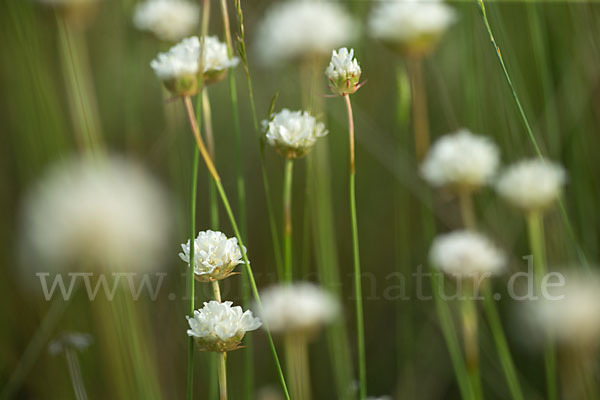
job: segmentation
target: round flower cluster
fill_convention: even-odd
[[[137,4],[135,8],[133,22],[137,29],[151,32],[161,40],[170,41],[178,41],[190,34],[195,30],[199,22],[200,12],[198,5],[185,0],[149,0]]]
[[[579,275],[565,274],[563,286],[557,285],[548,290],[548,295],[540,296],[540,300],[531,303],[525,310],[525,318],[538,332],[537,337],[545,338],[547,333],[553,334],[556,339],[564,344],[576,346],[594,346],[600,336],[600,313],[598,307],[600,303],[600,278],[594,274],[585,276]],[[545,340],[539,341],[545,343]]]
[[[241,307],[238,306],[232,307],[232,302],[226,301],[222,303],[216,301],[204,302],[204,307],[195,311],[192,317],[186,316],[190,328],[187,331],[188,336],[193,337],[202,350],[218,352],[224,352],[237,350],[246,332],[258,329],[262,324],[260,319],[254,317],[250,310],[243,312]]]
[[[194,242],[194,272],[196,280],[206,282],[224,279],[231,275],[234,268],[239,264],[243,264],[241,251],[236,238],[228,238],[221,232],[217,232],[209,230],[200,232]],[[181,245],[183,252],[179,253],[179,257],[189,265],[190,261],[190,241],[188,240],[186,244]]]
[[[431,247],[429,256],[431,263],[445,273],[457,278],[477,278],[482,275],[486,276],[497,275],[503,271],[506,261],[505,255],[498,249],[485,237],[480,234],[469,231],[456,231],[446,234],[440,235],[436,237]]]
[[[168,52],[159,54],[150,64],[159,79],[163,80],[166,87],[173,93],[180,96],[193,95],[198,91],[198,78],[203,78],[205,83],[214,83],[220,81],[226,74],[228,69],[237,65],[239,61],[237,57],[229,58],[226,45],[213,36],[206,37],[204,51],[198,37],[194,36],[185,39],[171,48]],[[199,61],[202,53],[202,61]],[[199,70],[202,63],[202,71]]]
[[[373,11],[369,20],[369,28],[372,36],[383,41],[403,54],[418,55],[429,53],[446,29],[455,22],[456,18],[454,10],[439,0],[407,0],[403,1],[381,2]]]
[[[270,121],[265,120],[262,122],[268,143],[276,148],[275,149],[287,158],[296,158],[304,156],[316,142],[317,138],[325,136],[328,132],[325,128],[324,124],[318,121],[306,111],[291,111],[287,109],[283,109],[273,116]]]
[[[455,190],[475,190],[489,182],[495,173],[499,163],[499,151],[496,145],[486,136],[475,135],[464,128],[454,133],[443,136],[434,143],[421,166],[422,176],[434,187],[445,187]]]
[[[340,95],[345,95],[354,93],[358,90],[361,73],[361,69],[357,61],[354,57],[354,50],[350,48],[350,52],[345,46],[337,51],[333,50],[330,63],[325,73],[329,80],[330,84],[330,89],[334,92]]]
[[[313,335],[324,324],[334,319],[339,311],[339,304],[332,295],[315,285],[307,282],[274,286],[261,292],[262,308],[259,315],[271,331],[283,333]]]
[[[566,173],[563,167],[557,164],[548,161],[537,159],[520,161],[509,167],[499,178],[496,184],[496,191],[511,204],[526,211],[538,211],[546,208],[559,198],[563,187],[566,182]]]
[[[110,158],[96,161],[88,158],[77,158],[50,169],[46,176],[28,193],[24,206],[24,247],[27,260],[40,268],[107,267],[119,270],[153,269],[161,266],[170,225],[167,197],[157,182],[139,167],[121,159]]]
[[[257,45],[260,58],[266,64],[276,64],[283,61],[288,61],[302,58],[317,54],[321,55],[328,54],[331,50],[353,39],[357,34],[357,24],[340,5],[329,2],[293,1],[294,2],[276,2],[268,11],[259,28],[257,40]]]

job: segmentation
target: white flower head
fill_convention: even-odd
[[[296,334],[305,334],[310,336],[317,332],[321,326],[333,320],[339,312],[339,303],[332,295],[314,284],[306,282],[300,282],[291,284],[279,285],[268,288],[261,292],[262,309],[259,315],[272,332]]]
[[[591,345],[595,346],[600,336],[600,279],[597,274],[579,275],[571,274],[563,274],[563,286],[559,284],[547,287],[547,293],[540,296],[539,300],[530,302],[522,311],[524,319],[536,331],[534,337],[539,338],[540,344],[546,344],[546,334],[551,333],[561,344],[585,347]],[[556,279],[551,282],[557,283]]]
[[[27,195],[24,206],[24,254],[39,268],[66,270],[70,268],[86,268],[103,267],[123,271],[149,270],[161,268],[168,240],[170,215],[167,198],[160,185],[141,168],[121,158],[109,158],[96,161],[86,158],[76,158],[50,169],[44,177]]]
[[[255,318],[250,310],[244,312],[241,307],[237,306],[232,307],[232,302],[228,301],[221,303],[214,301],[205,302],[203,308],[194,311],[193,317],[186,316],[190,328],[187,331],[188,336],[193,337],[202,350],[220,352],[232,351],[238,349],[241,342],[246,332],[258,329],[262,324],[259,318]]]
[[[428,53],[435,45],[447,28],[455,22],[456,18],[455,11],[449,6],[438,0],[404,0],[396,1],[381,2],[372,12],[368,22],[370,33],[373,37],[381,40],[404,53],[413,54],[419,54]]]
[[[495,173],[499,164],[499,150],[493,141],[487,137],[474,134],[464,128],[454,133],[443,136],[434,143],[421,166],[422,176],[434,187],[447,187],[458,190],[474,190],[488,183]]]
[[[331,90],[341,95],[345,95],[354,93],[358,90],[361,73],[361,69],[354,55],[354,49],[349,50],[345,47],[338,50],[339,51],[333,50],[330,63],[325,73],[329,80]]]
[[[84,333],[76,332],[64,332],[56,339],[51,342],[48,347],[49,354],[56,355],[62,353],[66,350],[73,349],[80,350],[84,350],[88,347],[93,343],[93,339],[92,335]]]
[[[199,232],[197,237],[194,241],[194,273],[196,279],[203,282],[219,280],[223,279],[231,275],[234,268],[238,265],[243,263],[241,250],[236,238],[228,238],[221,232],[217,232],[208,230]],[[190,241],[188,240],[186,244],[181,245],[183,252],[179,253],[179,257],[189,265],[190,261]]]
[[[134,24],[138,29],[151,32],[161,40],[174,42],[180,40],[194,32],[199,23],[200,9],[198,5],[186,0],[147,0],[136,5],[133,20]]]
[[[513,205],[527,211],[543,210],[557,200],[560,195],[567,178],[566,173],[563,167],[553,162],[537,159],[525,160],[508,167],[501,175],[496,184],[496,190],[503,198]]]
[[[327,135],[328,132],[323,123],[318,121],[306,111],[291,111],[287,109],[283,109],[278,113],[273,115],[270,121],[265,120],[262,122],[268,143],[287,158],[295,158],[304,156],[312,147],[318,138]]]
[[[276,2],[267,12],[264,19],[260,25],[256,41],[260,58],[265,64],[276,64],[283,61],[290,61],[315,55],[324,55],[343,44],[354,39],[357,35],[357,23],[340,4],[329,2],[299,1],[292,1],[288,2]]]
[[[450,233],[437,236],[434,240],[431,246],[429,256],[431,263],[436,267],[445,273],[457,278],[469,278],[486,277],[499,274],[504,270],[506,259],[504,253],[497,248],[484,235],[469,231],[455,231]]]
[[[195,36],[184,39],[171,48],[168,52],[159,54],[150,64],[159,79],[163,80],[168,89],[177,95],[186,95],[195,94],[198,89],[198,78],[200,67],[200,58],[203,53],[202,72],[206,83],[213,83],[219,81],[225,76],[227,69],[238,64],[239,58],[229,58],[226,45],[213,36],[206,37],[206,46],[203,52],[200,40]]]

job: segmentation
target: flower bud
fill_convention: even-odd
[[[330,64],[326,70],[326,74],[330,83],[330,90],[340,95],[354,94],[360,86],[359,82],[361,74],[361,69],[357,61],[354,57],[354,50],[345,48],[341,48],[337,51],[333,50]]]

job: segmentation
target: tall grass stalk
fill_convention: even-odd
[[[484,310],[492,335],[500,361],[511,395],[514,400],[524,400],[523,393],[518,378],[514,364],[496,305],[491,288],[491,282],[483,282],[484,302]],[[471,191],[461,191],[459,195],[459,200],[462,219],[466,229],[475,231],[477,227],[476,218]]]
[[[183,98],[190,125],[200,153],[209,172],[217,187],[218,192],[240,247],[244,248],[244,242],[232,210],[227,196],[221,183],[221,179],[207,150],[205,143],[201,136],[194,112],[192,101],[188,95]],[[282,369],[272,337],[269,328],[265,324],[265,329],[270,347],[276,366],[282,388],[286,399],[290,399]],[[242,252],[242,257],[245,264],[252,291],[259,310],[263,309],[252,269],[246,252]]]
[[[311,400],[311,389],[307,341],[305,335],[292,333],[285,336],[286,368],[292,399],[307,400]]]
[[[75,396],[76,400],[87,400],[88,398],[84,383],[82,378],[80,365],[77,354],[75,349],[69,348],[65,348],[65,356]]]
[[[291,282],[293,278],[292,253],[292,192],[293,166],[294,160],[291,158],[286,158],[285,162],[285,166],[283,190],[283,217],[284,225],[283,229],[284,243],[284,278],[286,282]]]
[[[72,25],[68,18],[57,11],[56,15],[58,28],[61,65],[66,85],[70,109],[76,136],[76,141],[80,150],[93,154],[99,150],[102,144],[100,120],[93,85],[85,40],[80,30]]]
[[[354,128],[354,122],[351,102],[349,94],[343,96],[346,105],[348,117],[349,145],[350,152],[349,169],[349,193],[352,233],[355,297],[356,323],[358,363],[360,388],[359,387],[360,399],[365,399],[367,394],[367,381],[366,358],[364,332],[364,324],[363,307],[359,245],[357,221],[355,183],[355,151]]]
[[[530,211],[527,216],[527,223],[534,273],[537,296],[541,295],[540,288],[545,275],[547,271],[546,262],[546,256],[543,217],[540,211]],[[546,395],[548,400],[556,400],[558,395],[556,365],[556,354],[553,342],[553,334],[549,332],[546,339],[546,344],[544,357],[546,378]]]
[[[270,187],[266,170],[264,153],[265,141],[263,136],[260,131],[254,97],[252,81],[251,79],[245,44],[244,22],[242,9],[240,0],[235,0],[236,12],[237,12],[238,32],[237,38],[238,44],[238,52],[242,61],[246,78],[253,124],[259,147],[260,162],[262,179],[268,216],[273,248],[275,262],[277,271],[283,271],[283,261],[277,228],[276,220],[272,203]]]
[[[539,159],[544,159],[544,156],[540,148],[534,135],[528,119],[525,113],[503,59],[501,51],[496,41],[487,17],[484,0],[477,0],[481,16],[500,64],[505,78],[511,91],[512,96],[519,111],[519,114],[527,132],[529,138]],[[559,204],[562,219],[565,224],[570,239],[576,250],[579,260],[586,269],[590,268],[587,258],[577,239],[571,222],[567,213],[563,199],[561,197]]]

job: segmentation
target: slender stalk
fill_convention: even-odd
[[[74,349],[68,348],[65,351],[65,355],[70,376],[76,399],[79,400],[87,400],[88,397],[85,388],[81,374],[81,370],[76,352]]]
[[[244,67],[248,90],[250,106],[252,113],[252,121],[259,147],[260,162],[263,186],[265,197],[274,255],[275,263],[278,276],[282,277],[283,267],[283,259],[281,254],[281,250],[275,215],[271,197],[271,192],[265,165],[264,146],[264,138],[261,134],[259,126],[254,97],[253,92],[253,87],[249,69],[245,47],[245,38],[243,18],[243,14],[240,0],[234,0],[236,6],[238,26],[238,33],[237,37],[238,45],[238,51]]]
[[[414,133],[415,147],[415,154],[419,162],[423,159],[429,148],[430,143],[427,104],[426,92],[423,74],[423,60],[421,56],[416,56],[409,59],[407,64],[410,78],[412,99],[412,120]]]
[[[524,398],[510,351],[505,334],[504,333],[499,315],[489,282],[485,282],[483,287],[484,293],[484,309],[492,334],[503,371],[505,375],[511,396],[515,400],[524,400]],[[472,198],[472,192],[468,191],[460,191],[459,196],[460,207],[463,223],[468,230],[476,230],[476,220]]]
[[[501,66],[506,80],[510,88],[513,98],[518,109],[520,116],[525,127],[529,138],[534,148],[537,155],[541,160],[545,158],[539,147],[527,117],[522,106],[504,62],[501,51],[496,41],[487,17],[484,0],[476,0],[478,4],[483,21],[497,56],[497,58]],[[575,248],[580,261],[585,268],[590,269],[589,264],[586,256],[576,238],[574,230],[568,215],[566,209],[563,199],[559,198],[559,207],[561,212],[561,216],[566,226],[569,237]]]
[[[199,150],[195,147],[194,152],[192,172],[192,178],[190,194],[190,235],[189,239],[191,248],[193,249],[196,232],[195,222],[196,218],[196,207],[197,185],[199,166],[199,161],[200,155]],[[193,396],[194,357],[194,342],[193,337],[188,337],[187,372],[187,399],[192,400]],[[189,301],[188,314],[193,315],[195,308],[195,292],[194,265],[195,251],[190,251],[190,261],[188,270],[187,285],[188,285]]]
[[[227,392],[227,379],[226,364],[227,352],[218,352],[219,364],[219,368],[218,370],[220,394],[220,400],[227,400],[228,397]]]
[[[285,162],[285,168],[283,190],[283,203],[284,225],[283,229],[284,237],[284,278],[286,282],[291,282],[293,278],[292,253],[292,190],[293,166],[294,160],[291,158],[287,158]]]
[[[68,19],[57,12],[57,21],[62,69],[66,83],[69,103],[78,146],[83,151],[93,154],[101,148],[101,133],[100,120],[92,81],[90,68],[87,56],[87,49],[84,38],[78,30],[72,26]]]
[[[216,301],[220,303],[222,302],[221,297],[221,295],[219,283],[218,281],[212,281],[212,285],[214,297]]]
[[[359,246],[356,205],[355,184],[355,148],[353,115],[351,103],[349,95],[344,96],[348,115],[350,158],[349,173],[350,179],[350,188],[349,192],[352,230],[354,268],[355,297],[357,340],[358,361],[359,367],[360,395],[360,399],[365,399],[367,394],[366,369],[366,360],[364,334],[364,322],[362,298],[361,269],[360,265]]]
[[[220,177],[208,152],[200,133],[194,114],[194,110],[191,98],[187,96],[183,98],[190,124],[198,147],[203,158],[205,164],[215,182],[225,210],[240,247],[244,247],[244,242],[242,237],[227,196],[222,185]],[[290,399],[282,369],[270,331],[265,323],[265,329],[272,354],[275,362],[281,385],[287,400],[291,400]],[[250,284],[258,309],[262,310],[262,305],[253,272],[246,252],[242,252],[242,257],[245,264]]]
[[[208,151],[213,161],[216,159],[214,135],[212,120],[212,114],[209,95],[208,92],[207,87],[204,87],[201,93],[202,99],[201,104],[206,140]],[[219,219],[218,196],[214,182],[209,179],[209,200],[210,214],[211,228],[215,230],[219,230]]]
[[[300,400],[311,400],[311,386],[309,368],[309,363],[307,343],[305,335],[292,333],[285,336],[286,367],[292,398]]]
[[[476,399],[483,399],[479,365],[478,323],[477,310],[475,302],[472,297],[471,293],[468,293],[466,299],[460,301],[461,305],[461,315],[463,331],[463,338],[465,353],[466,366],[471,386]]]
[[[530,211],[527,216],[527,222],[530,246],[532,252],[534,273],[537,294],[540,295],[540,286],[543,278],[547,271],[546,264],[545,237],[544,239],[543,215],[537,211]],[[556,364],[556,353],[553,344],[553,334],[549,332],[546,339],[546,346],[544,358],[545,365],[547,392],[547,400],[556,400],[558,395]]]

